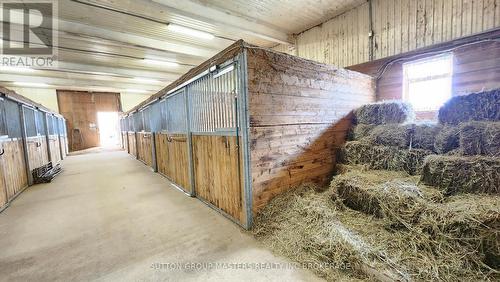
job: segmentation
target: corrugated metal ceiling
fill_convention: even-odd
[[[364,0],[301,0],[183,0],[59,0],[58,4],[59,32],[59,69],[54,71],[40,71],[28,74],[7,71],[0,74],[0,82],[7,87],[20,80],[46,83],[55,88],[91,88],[91,82],[96,80],[101,88],[108,81],[110,90],[121,92],[125,89],[121,84],[143,90],[150,95],[173,80],[239,39],[243,39],[250,43],[261,46],[270,47],[282,42],[290,42],[289,36],[322,22],[367,1]],[[213,34],[216,38],[208,40],[172,32],[167,28],[168,22]],[[148,64],[142,59],[151,57],[179,63],[179,66],[169,67]],[[134,76],[138,76],[160,80],[164,84],[139,83],[132,80]],[[91,73],[92,69],[105,70],[110,76],[104,74],[98,79]]]

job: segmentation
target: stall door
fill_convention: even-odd
[[[237,133],[237,82],[236,71],[230,66],[215,75],[211,74],[193,83],[188,89],[190,106],[190,121],[191,125],[194,180],[197,197],[219,209],[240,223],[244,223],[243,192],[243,184],[241,172],[240,149],[240,139]]]
[[[167,177],[179,187],[187,193],[192,194],[192,189],[190,173],[190,153],[189,134],[187,116],[187,99],[185,90],[181,90],[169,96],[165,100],[161,102],[163,117],[165,121],[162,127],[162,131],[156,134],[156,148],[158,171]]]

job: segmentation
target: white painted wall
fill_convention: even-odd
[[[21,95],[26,97],[54,111],[55,112],[59,112],[56,89],[38,88],[11,87],[7,87],[10,89]]]
[[[121,93],[121,98],[122,110],[125,112],[131,109],[136,106],[143,101],[150,97],[150,95],[131,93]]]

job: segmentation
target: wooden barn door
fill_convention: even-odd
[[[245,212],[243,195],[242,164],[240,150],[240,139],[237,128],[238,121],[237,108],[237,73],[233,64],[223,69],[217,74],[210,74],[193,83],[189,88],[190,116],[190,125],[192,137],[192,147],[194,184],[197,197],[218,209],[240,224],[245,224]]]
[[[100,142],[97,112],[121,112],[120,93],[95,92],[75,91],[58,90],[57,95],[59,107],[59,112],[63,115],[67,122],[67,134],[69,151],[76,151],[100,146]]]

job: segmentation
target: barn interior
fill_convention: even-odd
[[[500,277],[500,0],[315,0],[293,1],[147,0],[129,1],[91,0],[0,1],[2,32],[0,73],[0,276],[7,281],[284,281],[497,281]]]

